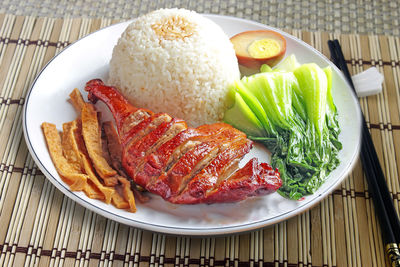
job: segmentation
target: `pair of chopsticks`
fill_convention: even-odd
[[[400,242],[400,222],[393,203],[393,200],[387,186],[384,174],[381,166],[370,134],[364,117],[362,115],[362,131],[361,160],[368,184],[368,188],[371,193],[381,229],[382,237],[385,244],[385,250],[387,257],[388,263],[391,266],[400,266],[400,255],[398,245]],[[345,61],[341,47],[338,40],[329,40],[328,45],[330,50],[331,58],[334,63],[343,73],[354,92],[356,94],[355,88]]]

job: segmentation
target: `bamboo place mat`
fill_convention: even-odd
[[[74,17],[122,19],[126,20],[149,12],[156,9],[163,8],[179,7],[194,10],[200,13],[207,13],[239,17],[255,21],[278,28],[300,29],[311,31],[325,31],[329,32],[338,31],[342,33],[377,34],[386,34],[400,37],[400,1],[386,0],[351,1],[313,0],[231,0],[227,1],[203,0],[166,0],[160,1],[138,0],[1,0],[0,5],[0,13],[7,13],[26,16],[30,15],[57,18]]]
[[[170,236],[129,227],[95,214],[67,198],[51,184],[38,169],[28,151],[23,137],[21,116],[25,96],[33,80],[40,70],[52,57],[69,44],[93,31],[116,22],[109,19],[58,19],[15,16],[2,14],[0,18],[0,158],[0,266],[110,266],[262,266],[372,266],[384,266],[384,256],[379,227],[359,162],[347,178],[337,189],[318,205],[300,215],[270,227],[247,233],[207,238],[176,236]],[[399,209],[400,186],[399,182],[400,142],[400,38],[391,36],[368,36],[331,34],[320,32],[288,31],[328,55],[327,39],[339,38],[351,71],[357,73],[371,66],[376,66],[385,77],[382,94],[361,99],[361,106],[365,114],[397,210]]]

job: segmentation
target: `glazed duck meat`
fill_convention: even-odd
[[[100,80],[96,79],[88,82],[85,88],[88,93],[88,99],[94,103],[98,100],[104,101],[114,116],[122,148],[122,165],[126,173],[133,181],[147,190],[160,196],[169,202],[183,204],[230,202],[243,200],[249,197],[264,195],[276,191],[282,184],[279,173],[266,163],[259,163],[256,158],[251,159],[244,167],[239,168],[239,162],[250,150],[252,146],[252,141],[248,139],[244,133],[225,123],[217,123],[194,128],[188,127],[185,121],[172,117],[165,113],[154,113],[148,110],[134,107],[113,87],[107,86]]]

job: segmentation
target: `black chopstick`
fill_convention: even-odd
[[[361,153],[361,159],[368,157],[371,159],[363,165],[367,177],[370,176],[368,180],[369,181],[372,179],[376,181],[378,185],[378,191],[381,195],[384,207],[388,214],[394,216],[389,216],[389,218],[392,228],[393,233],[397,242],[395,243],[400,243],[400,222],[395,209],[392,198],[388,189],[382,169],[371,137],[369,133],[367,125],[363,116],[362,119],[362,124],[363,139],[362,146],[366,148],[365,153]],[[334,45],[336,54],[336,60],[335,61],[339,63],[339,68],[341,69],[355,94],[355,89],[349,72],[338,40],[333,40]],[[376,189],[373,186],[372,189]],[[370,165],[366,164],[369,163]]]
[[[373,200],[380,225],[383,240],[386,246],[385,250],[389,261],[392,266],[400,266],[400,254],[398,249],[398,245],[400,242],[400,222],[390,193],[388,189],[384,175],[370,134],[364,117],[362,115],[362,136],[361,159],[364,171]],[[345,61],[341,47],[338,40],[330,41],[328,43],[332,59],[335,64],[342,72],[353,90],[353,93],[356,94],[355,88]]]

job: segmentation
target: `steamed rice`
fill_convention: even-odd
[[[185,119],[191,127],[222,120],[224,112],[227,108],[226,97],[228,90],[235,80],[240,78],[240,74],[237,61],[233,47],[229,39],[220,27],[210,20],[192,11],[181,9],[161,9],[142,16],[134,20],[123,33],[114,49],[110,65],[110,84],[116,86],[135,106],[149,109],[155,112],[165,112],[175,117]]]

